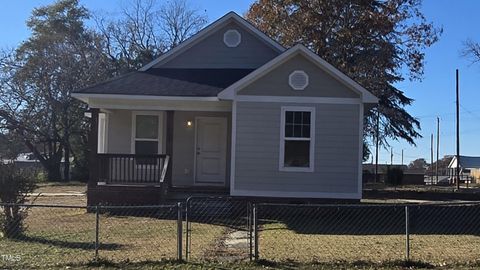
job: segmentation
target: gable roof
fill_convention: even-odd
[[[160,68],[152,68],[146,71],[136,71],[125,74],[95,85],[75,91],[74,96],[80,96],[80,94],[126,95],[174,96],[191,97],[214,97],[225,88],[253,71],[252,69],[182,69]]]
[[[238,91],[244,87],[252,83],[275,68],[284,63],[293,57],[299,54],[302,54],[330,75],[344,84],[350,89],[358,93],[362,98],[362,102],[367,103],[378,103],[378,98],[359,84],[314,53],[303,45],[297,44],[257,69],[219,93],[218,97],[221,99],[234,100]]]
[[[191,37],[181,43],[156,59],[139,69],[139,71],[145,71],[153,67],[158,64],[167,60],[185,51],[202,40],[215,31],[225,25],[232,20],[236,22],[252,33],[258,37],[278,52],[282,52],[286,50],[284,47],[268,36],[259,30],[243,18],[237,14],[235,12],[231,11],[219,19],[209,25]]]
[[[460,161],[460,166],[458,167],[465,168],[480,168],[480,157],[466,156],[461,156],[459,157]],[[455,155],[448,166],[448,168],[456,168],[457,164],[457,158]]]

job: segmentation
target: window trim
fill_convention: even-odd
[[[97,133],[98,143],[97,152],[100,153],[108,153],[108,140],[109,120],[109,114],[105,112],[100,112],[98,116],[98,135]]]
[[[314,172],[314,160],[315,152],[314,154],[315,144],[315,107],[291,106],[282,106],[281,109],[280,134],[279,159],[279,171],[292,172]],[[302,112],[310,112],[310,136],[309,140],[302,138],[297,138],[293,137],[285,138],[285,116],[287,111]],[[309,163],[309,167],[285,167],[285,140],[310,141]]]
[[[154,112],[156,111],[133,111],[132,114],[132,119],[131,146],[131,154],[136,154],[135,151],[135,142],[138,141],[157,141],[158,145],[157,154],[162,154],[163,152],[163,146],[164,130],[165,132],[164,125],[164,112],[162,111]],[[158,116],[158,135],[157,139],[137,139],[136,136],[136,117],[139,115],[151,115]]]

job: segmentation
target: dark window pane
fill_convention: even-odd
[[[294,136],[292,137],[301,137],[302,135],[302,125],[295,124],[294,127]]]
[[[310,125],[310,118],[311,112],[303,112],[302,121],[303,124],[307,124]]]
[[[310,141],[293,141],[285,140],[284,163],[284,167],[309,167],[310,161],[309,162],[310,150]]]
[[[158,116],[154,115],[137,115],[136,118],[136,138],[149,139],[157,139],[158,137]]]
[[[135,144],[135,154],[140,155],[154,155],[158,154],[158,142],[154,141],[136,141]],[[137,164],[142,164],[155,165],[156,163],[156,159],[146,158],[136,158]]]
[[[294,112],[294,123],[297,124],[301,124],[302,118],[302,112]]]
[[[310,138],[310,125],[303,125],[302,128],[302,137],[305,138]]]
[[[294,128],[293,124],[286,124],[285,127],[285,137],[293,137],[293,128]]]
[[[135,144],[135,154],[140,155],[153,155],[158,154],[158,142],[156,141],[136,141]]]
[[[293,123],[293,114],[295,113],[288,111],[286,113],[286,123]]]

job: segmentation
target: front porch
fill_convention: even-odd
[[[114,205],[152,205],[174,200],[183,200],[191,196],[220,196],[229,195],[229,180],[230,154],[230,112],[184,111],[147,111],[90,109],[91,119],[90,146],[90,176],[87,193],[87,205],[109,204]],[[154,116],[159,119],[155,126],[155,132],[147,130],[150,125],[139,124],[141,115]],[[217,135],[213,130],[220,130]],[[215,122],[205,120],[217,119]],[[138,130],[146,126],[145,130]],[[214,125],[213,129],[207,126]]]

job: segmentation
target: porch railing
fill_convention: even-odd
[[[99,177],[98,182],[102,182],[108,184],[160,184],[164,182],[169,163],[169,155],[148,155],[126,154],[98,154]]]

